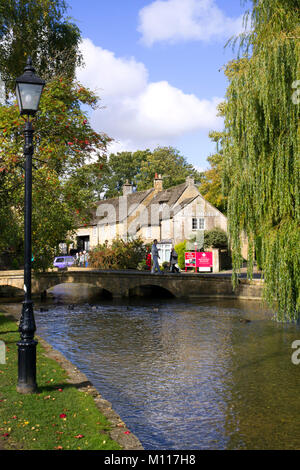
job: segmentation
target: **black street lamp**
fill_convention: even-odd
[[[25,144],[24,148],[25,166],[25,200],[24,241],[24,284],[25,298],[23,304],[19,328],[21,340],[18,343],[18,380],[17,391],[21,393],[31,393],[35,392],[37,387],[36,380],[36,349],[37,341],[34,340],[34,334],[36,329],[33,310],[33,305],[31,297],[31,267],[32,249],[31,230],[32,208],[32,167],[33,145],[33,135],[34,131],[29,116],[34,116],[38,109],[40,99],[45,82],[35,75],[35,69],[33,68],[31,58],[28,58],[27,63],[24,70],[24,74],[16,79],[16,92],[20,113],[22,115],[27,115],[27,119],[25,125]]]

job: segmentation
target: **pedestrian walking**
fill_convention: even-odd
[[[85,262],[84,257],[84,253],[82,252],[80,252],[79,257],[80,267],[83,267],[84,265],[84,260]]]
[[[170,254],[170,271],[173,273],[178,272],[176,273],[180,272],[180,270],[177,263],[178,263],[178,255],[174,247],[173,247]]]
[[[153,263],[152,269],[151,271],[154,275],[156,268],[158,273],[161,273],[158,260],[160,258],[159,255],[159,250],[157,247],[157,240],[155,239],[152,246],[151,252]]]

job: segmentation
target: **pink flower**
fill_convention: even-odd
[[[59,417],[63,419],[64,417],[65,419],[67,415],[64,413],[62,413],[62,415],[61,413]]]
[[[80,439],[84,437],[85,436],[81,434],[77,434],[79,435],[75,436],[76,439]]]
[[[127,435],[132,433],[129,431],[125,431],[124,434],[128,434]]]

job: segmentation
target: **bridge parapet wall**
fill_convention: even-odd
[[[259,280],[250,281],[245,279],[240,279],[238,287],[233,291],[232,284],[230,276],[195,274],[153,274],[142,272],[86,270],[71,270],[60,272],[56,271],[36,274],[32,276],[32,294],[40,294],[57,285],[67,283],[85,284],[107,290],[115,297],[119,297],[128,296],[130,291],[136,288],[144,286],[154,286],[165,289],[171,293],[174,297],[181,298],[198,298],[196,297],[217,298],[228,297],[246,299],[261,299],[263,286],[263,281]],[[0,286],[12,286],[23,290],[23,271],[5,271],[0,273]]]

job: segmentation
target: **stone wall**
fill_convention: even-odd
[[[188,273],[174,274],[168,273],[161,275],[153,275],[148,272],[108,271],[93,270],[86,268],[72,268],[72,270],[63,272],[54,271],[35,275],[32,280],[32,290],[33,294],[41,294],[48,289],[62,283],[80,283],[100,288],[110,293],[115,298],[128,297],[133,290],[139,287],[151,286],[166,290],[176,298],[225,298],[236,298],[258,300],[262,298],[263,280],[257,280],[250,281],[245,279],[240,279],[236,290],[232,289],[231,275],[196,274]],[[20,271],[10,271],[0,273],[0,286],[13,287],[23,290],[23,273]]]

